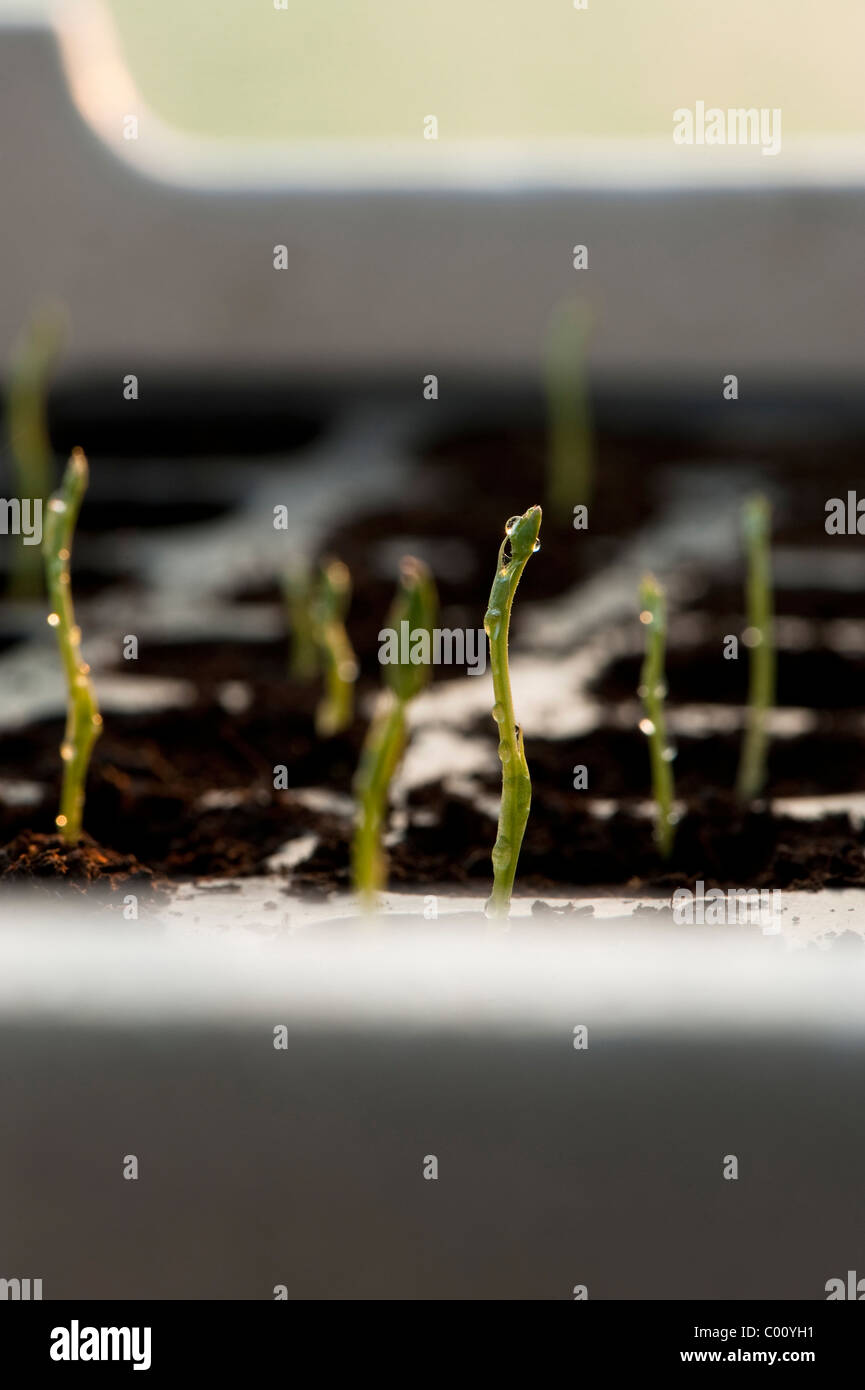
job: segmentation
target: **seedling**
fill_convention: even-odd
[[[291,676],[298,681],[312,681],[319,672],[319,654],[315,636],[314,616],[312,610],[314,584],[311,569],[307,563],[299,563],[285,573],[283,580],[283,596],[291,639],[291,651],[289,669]]]
[[[653,575],[646,575],[640,587],[640,621],[646,625],[646,648],[638,693],[644,702],[645,715],[638,725],[649,741],[652,788],[656,808],[655,841],[662,857],[667,860],[672,852],[676,821],[673,808],[674,796],[674,782],[672,768],[673,751],[667,740],[664,706],[666,692],[665,673],[666,607],[664,591]]]
[[[358,812],[352,850],[352,876],[355,889],[367,907],[374,905],[376,896],[386,881],[387,859],[381,842],[390,784],[405,748],[407,705],[430,681],[431,666],[409,661],[383,665],[386,686],[381,703],[367,733],[354,783]],[[387,626],[396,631],[407,621],[409,633],[425,632],[431,636],[437,618],[438,602],[435,585],[429,570],[422,562],[412,557],[405,557],[401,564],[399,588],[387,620]]]
[[[358,664],[345,627],[345,619],[351,599],[351,579],[348,567],[338,559],[330,558],[322,562],[317,595],[315,601],[315,633],[324,666],[325,690],[316,712],[316,729],[320,737],[330,737],[351,725],[354,706],[354,685],[358,672]]]
[[[746,803],[760,795],[766,780],[768,744],[766,717],[775,700],[776,660],[773,636],[773,612],[771,566],[771,507],[767,497],[758,494],[747,499],[743,508],[743,529],[747,561],[746,597],[747,625],[742,639],[749,650],[749,689],[745,731],[736,784],[736,795],[740,803]]]
[[[521,516],[512,517],[507,523],[483,626],[488,637],[495,703],[492,713],[499,732],[498,752],[502,767],[502,793],[496,841],[492,853],[494,880],[492,893],[486,904],[486,916],[508,917],[517,864],[531,805],[531,782],[524,751],[522,730],[515,720],[508,662],[509,625],[514,595],[528,558],[540,548],[539,533],[542,517],[541,507],[536,505]]]
[[[27,326],[10,365],[10,376],[6,402],[6,431],[14,468],[15,488],[18,496],[43,503],[53,489],[55,476],[54,457],[48,432],[46,403],[48,379],[62,347],[66,330],[66,317],[58,306],[47,306],[38,312]],[[27,546],[18,542],[10,571],[10,594],[17,598],[40,598],[43,593],[43,571],[38,546]]]
[[[589,505],[594,489],[594,446],[586,367],[587,344],[590,327],[589,310],[581,300],[559,306],[553,315],[549,331],[546,367],[548,423],[546,506],[556,523],[564,524],[571,521],[575,504]]]
[[[64,740],[60,749],[63,768],[60,808],[56,824],[64,841],[72,845],[80,839],[87,773],[93,746],[103,727],[88,666],[81,657],[81,632],[76,623],[71,594],[69,569],[72,544],[78,514],[88,483],[88,464],[82,449],[74,449],[70,458],[60,488],[51,497],[47,506],[43,535],[43,552],[47,586],[51,608],[47,621],[56,631],[67,687],[67,714]]]

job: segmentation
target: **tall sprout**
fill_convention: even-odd
[[[760,795],[766,782],[768,749],[767,716],[775,702],[776,660],[773,631],[773,609],[771,563],[771,505],[764,495],[757,494],[747,499],[743,508],[743,529],[747,566],[746,595],[747,627],[742,639],[749,650],[749,689],[745,731],[736,784],[737,799],[744,804]]]
[[[665,712],[666,680],[665,676],[666,604],[663,588],[652,575],[646,575],[640,587],[640,620],[646,627],[646,650],[641,672],[639,694],[644,704],[645,716],[640,723],[640,729],[647,737],[649,745],[652,787],[656,810],[655,839],[662,858],[668,859],[672,851],[675,833],[674,784],[672,765],[673,751],[667,739]]]
[[[542,517],[541,507],[536,505],[521,516],[511,517],[506,526],[506,534],[499,551],[496,572],[483,625],[488,638],[494,693],[493,717],[498,727],[499,741],[498,750],[502,768],[502,791],[496,841],[492,853],[494,879],[492,892],[485,909],[488,916],[508,917],[518,859],[531,806],[531,781],[524,750],[522,729],[515,721],[508,660],[509,626],[514,595],[528,558],[540,548],[539,533]]]
[[[386,622],[391,633],[402,634],[404,623],[411,640],[407,652],[399,642],[399,660],[383,665],[383,677],[386,687],[364,743],[354,784],[357,813],[351,856],[353,885],[366,908],[374,906],[377,893],[386,885],[387,859],[382,842],[390,784],[405,748],[408,703],[428,684],[432,667],[427,663],[411,660],[411,651],[419,652],[424,644],[415,642],[414,637],[426,633],[426,652],[431,652],[433,630],[437,621],[438,601],[434,582],[428,567],[414,557],[405,557],[401,564],[399,588]]]
[[[102,723],[88,666],[81,656],[81,632],[76,622],[71,593],[69,565],[77,517],[88,483],[88,464],[82,449],[74,449],[69,460],[61,485],[48,504],[43,532],[43,553],[50,606],[47,622],[55,629],[67,687],[67,714],[64,740],[60,750],[63,767],[60,809],[55,821],[62,838],[69,844],[77,843],[81,835],[86,778],[93,746],[102,731]]]
[[[29,322],[13,354],[6,397],[6,432],[13,466],[14,486],[18,495],[44,503],[54,487],[55,472],[54,457],[47,426],[47,395],[50,376],[63,345],[66,334],[66,316],[60,307],[47,305],[40,309]],[[19,542],[14,551],[9,583],[10,595],[17,598],[40,598],[44,591],[43,574],[38,547],[29,547]]]
[[[563,524],[571,521],[575,504],[589,505],[594,491],[594,445],[587,371],[587,347],[591,324],[590,313],[585,302],[576,301],[560,305],[554,313],[549,327],[546,357],[546,387],[548,422],[546,492],[545,506],[555,522]]]

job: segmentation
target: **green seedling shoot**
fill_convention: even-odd
[[[66,316],[58,306],[46,306],[38,312],[27,326],[12,359],[6,401],[6,430],[14,472],[14,486],[19,497],[43,504],[55,486],[54,456],[48,432],[46,403],[49,376],[64,343],[66,331]],[[16,598],[40,598],[45,590],[39,545],[26,545],[19,539],[10,571],[10,594]]]
[[[315,601],[315,633],[324,668],[325,690],[316,712],[316,730],[320,737],[330,737],[346,729],[352,722],[354,706],[354,685],[358,672],[358,664],[345,627],[345,620],[351,597],[351,581],[349,569],[341,560],[330,558],[322,562],[317,595]]]
[[[539,533],[542,517],[542,507],[535,505],[521,516],[512,517],[507,523],[505,537],[499,551],[497,567],[483,626],[488,637],[494,693],[493,717],[498,727],[499,742],[498,751],[502,767],[502,793],[496,841],[492,853],[494,881],[492,893],[484,908],[488,917],[508,917],[517,864],[531,805],[531,781],[524,750],[522,729],[515,721],[508,660],[508,647],[511,610],[517,586],[529,557],[540,548]]]
[[[749,651],[749,689],[745,731],[736,784],[736,795],[740,803],[747,803],[761,794],[766,781],[768,744],[766,717],[775,700],[776,661],[773,636],[773,610],[771,564],[771,505],[764,495],[754,495],[746,500],[743,509],[743,529],[747,561],[746,598],[747,626],[742,638]]]
[[[314,680],[319,672],[319,652],[316,640],[313,606],[314,580],[308,563],[294,565],[283,577],[283,597],[291,639],[291,651],[289,663],[289,670],[291,677],[301,682]]]
[[[430,679],[431,665],[428,660],[396,661],[382,665],[386,688],[365,740],[354,784],[357,807],[357,819],[351,854],[353,884],[364,905],[370,908],[386,882],[387,861],[382,841],[390,784],[405,748],[407,709],[409,702],[422,691]],[[400,633],[405,623],[411,640],[410,653],[429,656],[433,629],[437,621],[438,603],[435,585],[428,567],[414,557],[405,557],[401,564],[399,588],[387,620],[390,632]]]
[[[46,511],[42,546],[49,599],[51,606],[47,621],[56,631],[67,687],[67,715],[64,739],[60,749],[63,768],[60,808],[56,824],[64,841],[72,845],[80,839],[87,773],[93,746],[103,727],[88,666],[81,657],[81,632],[76,623],[71,594],[69,565],[77,517],[88,483],[88,464],[82,449],[74,449],[70,458],[60,488],[50,498]]]
[[[644,704],[645,714],[639,726],[649,741],[652,787],[656,810],[655,839],[662,858],[668,859],[673,849],[676,819],[674,811],[674,782],[672,768],[673,751],[667,740],[664,706],[666,692],[665,673],[666,607],[664,590],[653,576],[647,574],[640,587],[640,620],[646,627],[646,649],[638,692]]]
[[[589,505],[594,491],[594,446],[586,367],[587,345],[590,328],[589,310],[582,300],[562,305],[554,312],[549,329],[546,362],[546,386],[548,421],[546,508],[557,524],[571,524],[575,505]]]

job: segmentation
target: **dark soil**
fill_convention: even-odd
[[[160,878],[235,877],[261,872],[274,851],[312,830],[319,845],[291,879],[291,887],[324,893],[348,885],[349,822],[332,812],[310,812],[296,793],[302,787],[349,795],[366,724],[358,717],[345,735],[321,742],[313,729],[319,685],[297,685],[289,677],[286,640],[141,642],[137,662],[117,662],[118,672],[184,678],[195,688],[195,705],[162,713],[111,716],[94,751],[85,813],[90,838],[69,849],[53,833],[59,786],[60,719],[0,735],[0,772],[38,782],[44,791],[37,807],[0,804],[0,880],[69,885],[116,900],[129,883],[158,895]],[[557,741],[526,735],[534,802],[520,860],[519,887],[540,894],[558,892],[564,884],[670,890],[679,885],[817,888],[865,883],[861,833],[843,814],[808,822],[772,815],[764,804],[743,812],[730,798],[741,739],[719,734],[679,739],[675,764],[677,794],[687,805],[669,864],[659,863],[649,821],[636,807],[649,793],[648,758],[644,738],[610,711],[607,724],[579,739]],[[539,432],[517,431],[449,439],[428,451],[426,473],[436,487],[336,529],[323,548],[349,563],[355,588],[348,629],[361,661],[359,701],[379,684],[378,636],[393,598],[396,560],[402,548],[419,550],[436,568],[443,627],[480,629],[506,518],[543,498],[544,442]],[[865,744],[859,713],[865,706],[865,654],[827,650],[824,623],[865,613],[859,594],[787,590],[777,594],[776,611],[810,618],[809,646],[779,652],[778,703],[819,711],[816,733],[771,744],[767,793],[772,797],[865,791]],[[559,593],[593,572],[664,509],[669,465],[700,465],[686,440],[648,441],[600,437],[596,489],[586,532],[546,515],[540,557],[525,569],[518,606]],[[466,799],[446,793],[440,779],[412,793],[407,834],[391,852],[391,883],[485,891],[495,824]],[[723,638],[743,628],[741,588],[696,578],[694,606],[708,614],[715,639],[690,648],[671,642],[667,665],[670,704],[743,704],[747,689],[747,649],[734,662],[723,658]],[[804,447],[756,459],[778,496],[776,538],[846,544],[824,533],[824,500],[856,486],[857,457],[839,447],[823,454],[816,474],[811,449]],[[158,500],[134,508],[135,526],[155,527],[215,518],[231,503],[206,497],[183,506]],[[642,658],[634,655],[610,661],[594,691],[605,703],[635,702]],[[82,517],[82,536],[127,524],[129,509],[94,497]],[[248,710],[231,714],[218,701],[228,682],[245,682],[253,700]],[[236,593],[235,601],[282,601],[275,584]],[[594,798],[616,799],[615,814],[604,819],[591,810]],[[573,768],[588,767],[588,791],[573,790]],[[442,667],[434,679],[464,678],[464,668]],[[88,586],[75,574],[76,593],[98,592],[101,579]],[[274,790],[275,767],[287,769],[286,789]],[[495,769],[480,784],[491,794],[500,786]],[[490,722],[473,732],[493,746]]]
[[[28,832],[21,834],[0,849],[0,880],[6,884],[35,886],[49,893],[55,893],[59,884],[87,894],[88,902],[94,899],[111,903],[132,893],[141,905],[151,905],[167,899],[166,889],[160,885],[150,868],[143,865],[131,854],[120,853],[97,844],[88,835],[74,844],[68,844],[55,835]]]
[[[231,877],[260,872],[275,850],[311,830],[319,836],[319,846],[296,874],[296,886],[321,891],[348,884],[348,824],[342,817],[308,810],[290,789],[312,785],[349,795],[364,729],[360,720],[341,738],[320,742],[313,728],[314,700],[305,688],[280,687],[279,692],[260,689],[254,709],[231,716],[211,702],[159,715],[113,715],[95,748],[89,783],[86,822],[111,875],[154,872],[178,879],[209,875]],[[673,858],[666,868],[657,861],[649,822],[628,805],[649,795],[646,742],[637,731],[602,728],[580,739],[556,741],[529,738],[526,747],[533,778],[533,809],[520,861],[520,883],[542,893],[562,884],[674,884],[696,879],[732,886],[816,886],[865,882],[861,838],[843,815],[812,824],[772,816],[763,809],[742,814],[725,791],[734,776],[739,744],[736,736],[681,739],[676,762],[677,792],[687,803]],[[392,852],[391,876],[393,883],[476,885],[489,878],[493,823],[466,800],[446,795],[439,782],[412,793],[408,835]],[[56,873],[86,883],[88,858],[78,861],[51,835],[59,787],[57,748],[62,732],[60,721],[48,721],[0,739],[0,763],[7,775],[43,780],[46,793],[39,808],[5,806],[0,811],[0,838],[13,840],[3,854],[3,877]],[[865,787],[865,767],[855,735],[828,727],[813,736],[777,741],[772,745],[768,791],[773,795],[853,791]],[[602,820],[590,812],[590,798],[613,797],[623,802],[612,819]],[[573,790],[573,768],[581,763],[589,769],[589,791]],[[45,851],[30,867],[24,855],[32,830]],[[289,790],[273,790],[273,769],[285,765]],[[499,779],[491,772],[484,789],[495,794]]]
[[[777,654],[777,705],[826,710],[861,710],[865,704],[865,654],[807,648],[800,650],[779,650]],[[724,659],[724,635],[719,628],[717,643],[685,648],[671,647],[667,653],[666,672],[669,704],[706,703],[744,705],[747,700],[748,672],[747,649],[740,644],[738,660]],[[602,700],[614,702],[634,698],[639,684],[642,658],[635,655],[614,660],[594,685],[593,693]]]
[[[213,702],[152,715],[112,715],[94,749],[88,784],[85,823],[95,840],[124,854],[134,853],[157,872],[176,878],[259,873],[268,857],[287,842],[312,829],[331,830],[331,818],[311,815],[288,790],[274,790],[274,767],[285,766],[287,787],[318,786],[349,793],[365,729],[359,719],[346,734],[323,742],[316,738],[313,722],[315,700],[307,688],[284,685],[277,692],[260,689],[253,711],[230,715]],[[52,720],[0,737],[0,763],[5,775],[43,781],[46,794],[38,807],[0,805],[0,839],[14,838],[28,830],[51,833],[59,792],[58,746],[62,736],[62,721]]]

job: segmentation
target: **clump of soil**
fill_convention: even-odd
[[[86,836],[71,845],[57,836],[24,832],[0,849],[0,880],[7,884],[18,883],[37,886],[55,894],[59,882],[81,893],[87,893],[88,901],[118,899],[132,893],[144,904],[151,905],[167,897],[165,888],[158,883],[151,869],[139,862],[134,855],[101,846]]]

